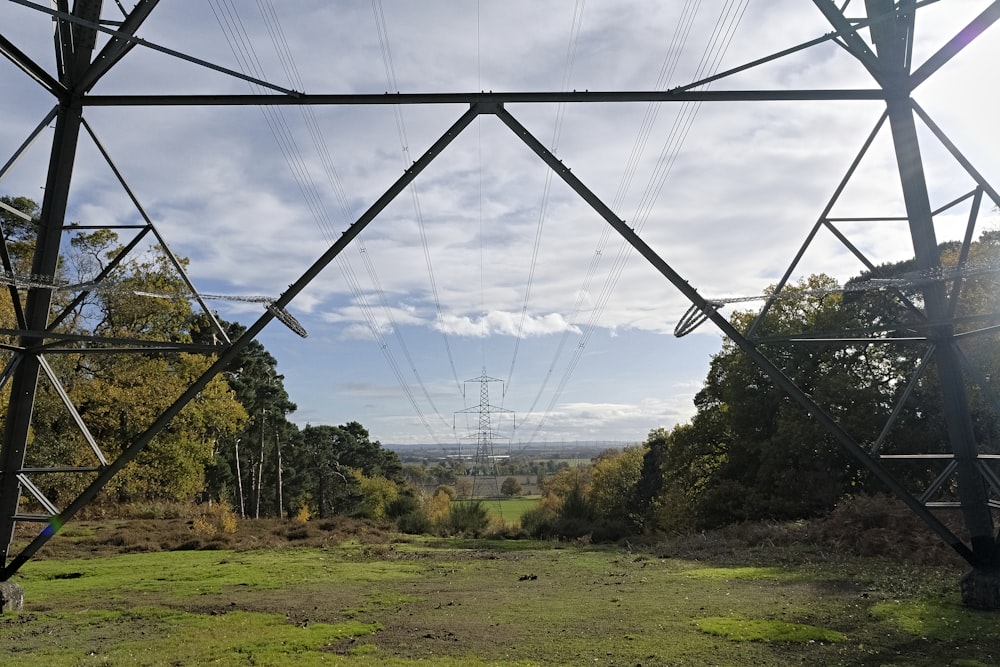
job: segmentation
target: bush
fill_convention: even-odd
[[[425,513],[418,509],[402,515],[397,518],[397,528],[402,532],[408,534],[427,534],[431,532],[432,528],[432,523]]]
[[[599,542],[612,542],[634,535],[635,531],[631,523],[624,519],[606,519],[589,516],[581,516],[575,511],[555,513],[543,507],[539,507],[526,512],[521,518],[521,527],[528,536],[538,539],[578,539],[586,537],[588,541]],[[570,507],[580,511],[581,506]]]
[[[482,534],[489,522],[489,518],[487,510],[479,500],[474,501],[468,501],[452,502],[449,509],[447,527],[450,534],[462,535],[476,537]]]
[[[536,507],[526,512],[522,515],[520,520],[521,526],[525,533],[531,537],[538,539],[548,539],[554,536],[553,525],[556,516],[550,511],[543,507]]]
[[[806,532],[810,540],[833,548],[838,551],[846,551],[865,557],[880,556],[903,562],[923,564],[954,563],[959,559],[956,553],[914,513],[899,500],[893,497],[873,495],[859,495],[843,500],[827,517],[809,522]],[[945,515],[940,517],[953,530],[961,534],[961,529],[956,515]]]
[[[386,507],[386,517],[396,519],[420,510],[420,501],[410,489],[404,491]]]
[[[198,535],[211,538],[221,534],[235,534],[239,525],[236,515],[228,505],[220,502],[205,509],[203,513],[192,520],[192,530]]]
[[[286,538],[290,541],[295,541],[307,539],[312,535],[308,527],[304,525],[302,525],[287,531]]]

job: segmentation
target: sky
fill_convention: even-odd
[[[476,433],[486,375],[491,427],[498,442],[641,441],[653,429],[687,421],[721,336],[709,323],[680,339],[672,334],[689,303],[492,116],[480,116],[288,308],[310,334],[303,340],[276,321],[261,334],[298,409],[289,417],[300,425],[360,422],[382,443],[457,445]],[[814,4],[793,0],[663,3],[631,1],[372,2],[171,0],[157,7],[137,35],[149,42],[289,88],[314,93],[637,90],[673,88],[831,32],[831,28]],[[461,105],[298,107],[88,107],[85,117],[173,251],[190,260],[190,276],[204,294],[278,296],[466,110]],[[700,293],[708,298],[756,296],[782,276],[884,108],[878,101],[688,103],[510,104],[505,107]],[[913,96],[989,182],[1000,180],[993,67],[1000,55],[1000,28],[993,27],[918,89]],[[264,89],[151,47],[137,46],[96,87],[93,94],[246,93]],[[871,88],[873,82],[858,62],[828,42],[712,84],[712,89]],[[68,218],[88,225],[136,222],[135,210],[90,142],[83,141],[76,161]],[[883,132],[831,212],[842,217],[902,215],[891,145]],[[47,93],[4,59],[0,64],[0,152],[5,163],[54,104]],[[990,3],[976,0],[944,0],[919,11],[913,62],[921,63]],[[51,19],[35,8],[8,0],[0,4],[0,33],[52,73]],[[901,260],[913,254],[904,222],[844,223],[845,233],[876,262]],[[970,177],[921,129],[921,145],[934,206],[970,191]],[[51,132],[47,129],[1,179],[0,193],[41,198]],[[795,279],[822,271],[844,282],[862,268],[840,245],[821,233],[792,273]],[[249,323],[261,314],[260,304],[213,300],[221,318]],[[967,210],[936,218],[938,240],[958,238]],[[997,212],[984,208],[984,228],[997,228]],[[121,20],[116,3],[107,2],[103,18]]]

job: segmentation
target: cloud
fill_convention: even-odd
[[[493,116],[483,115],[449,146],[289,307],[311,333],[305,343],[269,327],[263,339],[281,363],[303,413],[313,422],[361,419],[384,441],[426,440],[427,433],[382,356],[381,344],[399,357],[401,339],[411,348],[401,374],[428,415],[421,382],[445,414],[465,399],[451,378],[477,375],[486,356],[492,369],[514,367],[512,348],[520,344],[513,403],[529,403],[550,372],[555,374],[539,404],[548,404],[566,359],[587,334],[596,333],[545,426],[561,436],[637,433],[688,418],[699,377],[618,376],[615,371],[640,359],[644,368],[683,349],[669,335],[689,302]],[[467,105],[287,107],[270,116],[251,106],[86,108],[85,116],[173,250],[190,259],[189,274],[206,293],[277,295],[286,290],[467,109]],[[706,297],[757,295],[785,272],[883,108],[876,102],[759,102],[704,104],[509,104],[506,108],[546,146],[558,142],[558,157],[693,287]],[[651,90],[671,49],[682,3],[587,3],[571,72],[566,67],[574,4],[515,0],[492,3],[383,3],[396,84],[401,92],[514,91],[576,90]],[[383,49],[369,5],[306,0],[275,5],[305,91],[383,93],[387,88]],[[994,143],[995,91],[987,82],[1000,30],[994,27],[913,94],[990,181],[1000,176]],[[872,87],[871,77],[833,42],[768,63],[712,85],[720,89]],[[732,67],[830,32],[830,26],[811,2],[751,3],[722,63]],[[99,85],[96,93],[247,92],[247,83],[138,46]],[[160,3],[141,30],[142,37],[236,69],[239,65],[207,4]],[[134,224],[137,216],[101,158],[83,137],[70,200],[70,219],[94,223]],[[0,150],[13,151],[52,106],[52,97],[4,60],[0,74]],[[838,204],[839,215],[889,214],[899,206],[895,158],[883,140]],[[51,20],[15,3],[0,3],[0,27],[6,37],[52,72]],[[918,64],[983,8],[982,0],[955,0],[921,9],[914,59]],[[844,231],[878,262],[902,259],[913,253],[907,231],[898,225],[852,225]],[[42,195],[51,130],[47,129],[0,183],[2,194]],[[707,47],[722,4],[703,2],[668,87],[690,81]],[[860,268],[825,232],[792,277],[822,271],[845,281]],[[255,6],[237,7],[266,77],[285,85],[284,65]],[[969,190],[968,179],[955,176],[924,141],[935,203]],[[386,393],[358,404],[349,389],[325,379],[362,376]],[[260,307],[221,303],[222,315],[246,321]],[[553,350],[561,341],[568,344],[558,361]],[[674,373],[704,373],[703,364]],[[604,336],[601,355],[589,353]]]
[[[478,318],[445,314],[439,317],[434,324],[434,329],[450,335],[481,337],[496,334],[508,336],[518,336],[524,338],[566,332],[580,334],[580,328],[569,323],[558,313],[536,316],[526,315],[522,318],[515,313],[499,311],[492,311]]]
[[[562,404],[556,409],[527,421],[521,421],[517,435],[523,440],[534,440],[537,427],[541,424],[547,436],[568,439],[599,439],[610,434],[617,434],[623,439],[642,440],[649,430],[665,425],[670,426],[691,416],[693,409],[686,406],[675,406],[671,400],[648,398],[635,403],[568,402]]]

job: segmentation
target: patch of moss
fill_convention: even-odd
[[[994,613],[967,608],[960,605],[957,600],[947,601],[925,598],[919,598],[904,601],[900,600],[878,602],[873,606],[872,612],[876,617],[890,621],[904,631],[916,636],[948,641],[965,639],[969,637],[1000,638],[1000,631]]]
[[[835,643],[847,639],[843,633],[810,625],[759,619],[750,619],[735,617],[709,617],[696,620],[695,625],[703,632],[736,641],[805,643],[814,642]]]

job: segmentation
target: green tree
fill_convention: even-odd
[[[399,484],[380,475],[368,477],[355,469],[354,474],[358,480],[362,499],[359,514],[371,519],[382,520],[388,518],[390,507],[399,499],[401,491]]]
[[[209,357],[185,353],[143,352],[87,354],[82,350],[49,356],[56,377],[104,453],[111,459],[133,442],[212,363]],[[162,248],[153,248],[139,257],[120,261],[101,289],[83,293],[75,303],[75,315],[62,320],[61,328],[67,332],[108,338],[191,343],[194,315],[184,294],[184,286]],[[210,462],[218,439],[238,430],[248,417],[223,379],[215,378],[105,489],[105,497],[120,501],[157,499],[190,500],[204,488],[206,463]],[[41,377],[32,426],[33,439],[28,454],[33,465],[92,467],[97,461],[47,376]],[[104,267],[101,262],[119,254],[116,234],[105,231],[76,234],[62,268],[85,280]],[[49,475],[42,481],[43,490],[54,498],[75,494],[90,480],[86,475]]]
[[[696,417],[670,432],[652,432],[635,496],[647,524],[657,527],[708,526],[749,519],[806,517],[826,512],[844,495],[866,489],[872,479],[806,413],[779,391],[733,342],[727,341],[713,358],[702,390],[695,396]],[[941,410],[942,396],[934,363],[915,376],[931,343],[911,340],[926,330],[921,313],[923,278],[915,274],[913,259],[881,266],[849,281],[843,294],[831,278],[817,275],[785,289],[753,332],[758,347],[860,444],[869,448],[880,442],[880,452],[890,454],[940,451],[949,438]],[[985,379],[1000,377],[997,332],[982,324],[995,318],[995,295],[1000,285],[996,272],[980,267],[994,267],[1000,257],[1000,232],[986,232],[969,247],[962,276],[949,282],[949,292],[960,296],[954,305],[960,350]],[[974,428],[981,452],[1000,452],[1000,421],[987,392],[972,381],[967,385]],[[920,459],[893,464],[892,473],[909,488],[924,488],[940,472]],[[939,247],[945,270],[963,260],[960,244],[946,242]],[[730,320],[745,332],[757,314],[737,311]],[[855,335],[852,342],[828,342],[845,332]],[[911,388],[907,401],[899,402],[906,387]],[[891,290],[884,288],[887,278],[894,279]],[[891,428],[884,428],[893,414]]]
[[[695,398],[697,413],[689,427],[675,430],[664,445],[664,494],[657,511],[662,512],[664,503],[692,512],[696,526],[713,526],[745,519],[806,517],[829,510],[857,477],[855,467],[828,434],[782,393],[733,342],[725,341],[721,352],[713,357],[705,385]],[[851,350],[825,343],[789,344],[786,339],[808,333],[852,328],[855,323],[841,306],[841,295],[829,291],[837,284],[826,276],[816,276],[786,289],[759,326],[756,336],[768,342],[759,345],[794,381],[835,415],[846,414],[856,400],[870,401],[864,391],[842,392],[857,357],[869,352],[863,348]],[[730,318],[739,329],[747,330],[754,314],[740,311]]]
[[[298,507],[293,504],[294,488],[291,495],[285,493],[286,467],[296,465],[294,450],[300,440],[299,429],[287,417],[297,409],[284,387],[284,376],[277,372],[277,361],[258,340],[254,340],[236,357],[223,375],[249,417],[243,429],[229,437],[218,450],[213,466],[221,471],[214,479],[209,492],[217,497],[224,493],[230,494],[233,507],[243,507],[246,516],[287,516]],[[238,338],[246,329],[239,323],[227,323],[227,335],[232,339]],[[294,479],[294,471],[290,469],[288,476]]]
[[[500,488],[501,494],[508,497],[512,497],[520,494],[522,490],[521,485],[515,477],[511,476],[503,480]]]
[[[358,421],[339,426],[308,425],[301,430],[301,441],[290,453],[290,470],[288,488],[294,504],[306,504],[313,514],[322,518],[334,515],[364,513],[365,493],[360,480],[386,480],[398,488],[403,484],[402,465],[396,453],[382,448],[380,442],[371,440],[367,430]],[[382,481],[369,485],[372,512],[379,502],[372,501],[375,492]],[[390,498],[384,505],[390,504],[394,498]]]
[[[635,490],[641,478],[643,460],[646,450],[644,446],[632,446],[621,451],[610,450],[595,458],[591,473],[591,483],[589,491],[589,500],[597,516],[609,521],[622,521],[641,526],[641,519],[634,504]]]
[[[31,270],[32,253],[35,243],[38,228],[37,223],[40,212],[40,207],[38,203],[26,197],[1,196],[0,201],[4,206],[0,206],[0,229],[11,260],[11,266],[2,268],[20,275],[29,275]],[[21,214],[15,213],[8,209],[13,209]]]

